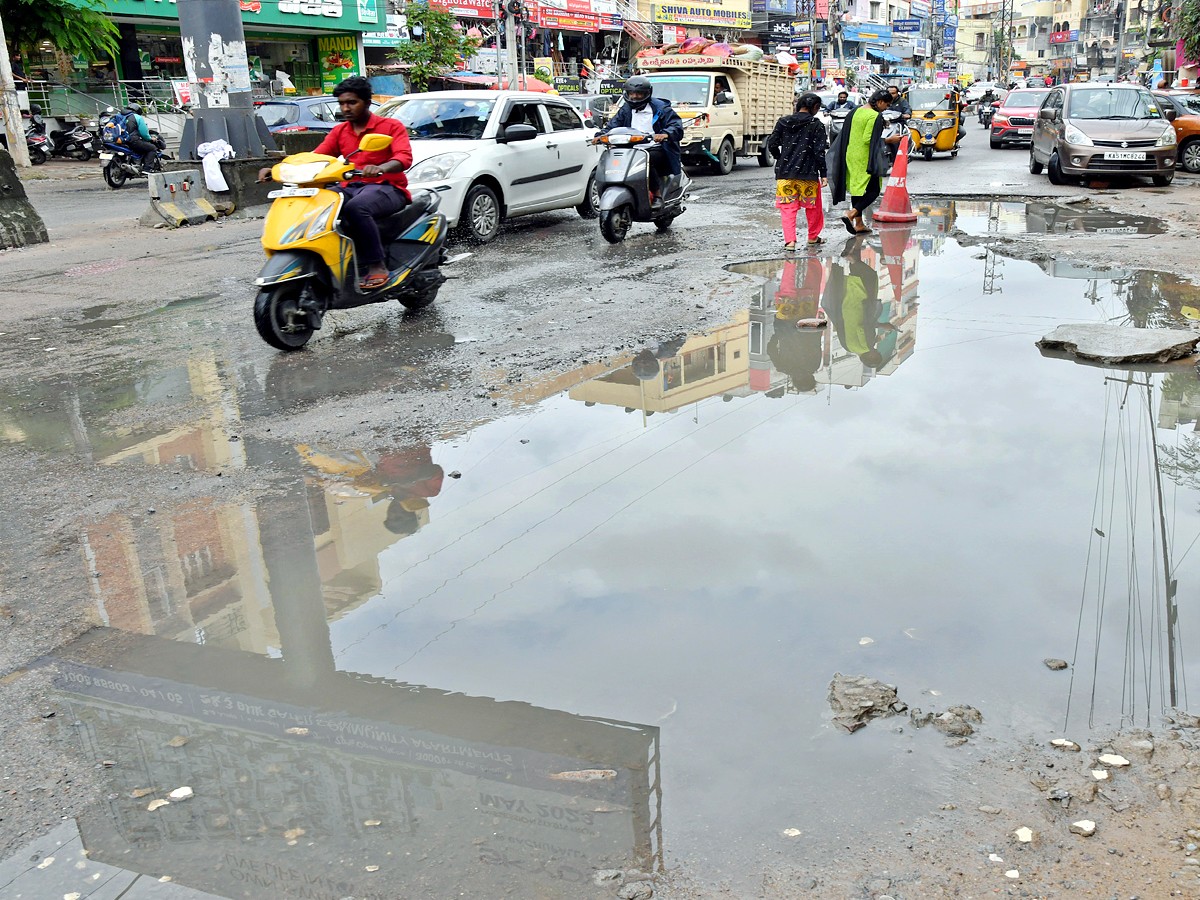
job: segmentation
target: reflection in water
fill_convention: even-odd
[[[946,232],[956,228],[971,235],[1069,234],[1073,233],[1111,235],[1167,233],[1165,223],[1152,217],[1112,212],[1085,202],[966,200],[940,199],[936,201],[917,200],[913,206],[921,222],[936,224],[938,230]]]

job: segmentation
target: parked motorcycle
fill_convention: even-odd
[[[661,196],[662,180],[655,172],[654,155],[666,152],[651,136],[630,128],[618,128],[596,137],[596,142],[606,145],[597,169],[597,187],[600,197],[600,230],[606,240],[613,244],[623,241],[632,222],[653,222],[658,231],[665,231],[677,217],[685,211],[683,204],[689,197],[690,179],[682,173],[665,196]]]
[[[439,195],[429,191],[414,191],[411,204],[378,223],[390,276],[383,286],[368,291],[361,288],[353,242],[337,229],[344,196],[326,187],[361,174],[351,161],[312,153],[299,153],[286,158],[272,168],[272,178],[284,186],[267,194],[274,201],[267,215],[262,242],[268,259],[254,282],[259,289],[252,309],[256,329],[265,342],[276,349],[287,351],[303,348],[329,311],[396,300],[409,309],[419,309],[432,304],[445,277],[439,269],[470,254],[447,259],[444,248],[448,221],[439,211]],[[377,152],[389,148],[393,139],[388,135],[364,134],[356,152]]]
[[[51,156],[49,139],[45,135],[38,132],[32,125],[28,125],[25,130],[25,138],[30,161],[34,165],[41,165],[48,161]]]
[[[151,141],[158,149],[148,171],[143,168],[141,155],[125,145],[109,141],[102,141],[103,148],[99,154],[99,158],[103,166],[104,181],[113,189],[120,189],[131,178],[147,177],[151,172],[162,172],[162,160],[172,158],[165,151],[166,143],[155,129],[150,129]]]
[[[84,161],[89,160],[93,154],[93,135],[86,130],[82,125],[77,125],[70,129],[64,130],[52,130],[49,134],[49,149],[51,156],[59,156]]]

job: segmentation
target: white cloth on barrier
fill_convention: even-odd
[[[220,139],[199,144],[196,148],[196,152],[201,158],[206,185],[209,190],[216,191],[229,191],[229,186],[220,169],[219,162],[223,159],[232,158],[236,155],[232,146],[226,140]]]

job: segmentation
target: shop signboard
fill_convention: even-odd
[[[1064,44],[1070,42],[1070,31],[1059,31],[1049,33],[1049,43],[1054,44]]]
[[[598,13],[599,25],[600,31],[624,31],[624,21],[621,15],[614,13]]]
[[[931,40],[923,38],[914,39],[914,56],[929,57],[931,54]]]
[[[945,27],[943,30],[943,41],[944,45],[953,46],[956,42],[956,37],[957,29],[952,27]]]
[[[595,33],[599,31],[599,21],[596,15],[589,13],[564,13],[542,6],[538,6],[538,21],[541,26],[548,29]]]
[[[910,12],[913,17],[926,18],[930,17],[931,9],[929,0],[910,0]]]
[[[789,15],[795,15],[797,12],[797,4],[796,0],[767,0],[766,5],[766,12],[771,13]]]
[[[715,0],[711,4],[698,5],[682,4],[678,5],[652,4],[652,19],[655,23],[735,30],[749,30],[753,27],[748,0]]]
[[[437,4],[455,16],[469,18],[483,18],[490,19],[494,18],[494,7],[491,0],[444,0]]]
[[[900,34],[915,34],[920,32],[921,28],[921,20],[916,18],[903,18],[899,19],[893,19],[891,25],[893,33]]]
[[[605,79],[600,82],[598,93],[602,95],[619,95],[623,93],[624,85],[624,81]]]
[[[889,46],[892,42],[892,30],[888,26],[878,25],[858,25],[852,26],[848,25],[843,27],[842,34],[843,40],[855,42],[864,42]]]
[[[261,29],[267,26],[280,26],[327,30],[356,31],[375,30],[378,26],[377,14],[369,19],[359,17],[371,15],[369,9],[361,4],[368,4],[377,9],[378,0],[279,0],[275,2],[260,0],[238,0],[244,27]],[[175,0],[105,0],[104,13],[109,16],[132,16],[178,22],[178,14]],[[66,0],[72,5],[90,8],[84,0]]]
[[[582,93],[582,79],[577,76],[555,76],[552,81],[553,88],[563,95],[570,94],[577,94]]]
[[[386,30],[381,32],[369,32],[363,34],[363,45],[369,47],[394,47],[409,39],[405,15],[390,14],[386,15]]]
[[[317,37],[318,59],[321,71],[323,92],[327,94],[332,93],[333,88],[344,79],[353,75],[362,74],[356,37],[347,35],[321,35]]]
[[[378,24],[379,20],[376,0],[357,0],[358,21],[362,23]]]

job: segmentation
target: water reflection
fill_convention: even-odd
[[[949,199],[929,200],[918,199],[913,206],[920,222],[932,231],[947,233],[955,228],[972,235],[1001,235],[1042,234],[1154,235],[1166,233],[1166,224],[1160,220],[1149,216],[1113,212],[1086,202],[1071,203],[1046,201],[953,200]]]

